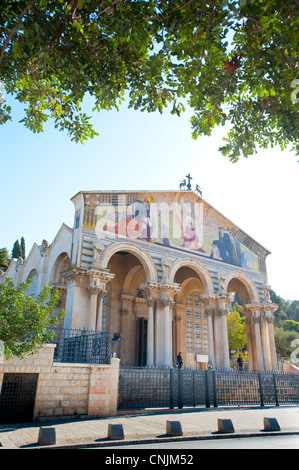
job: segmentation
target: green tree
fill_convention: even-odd
[[[22,237],[21,240],[21,247],[22,253],[22,257],[25,261],[26,256],[25,241],[24,237]]]
[[[227,318],[228,339],[229,343],[229,347],[230,351],[233,350],[243,350],[247,348],[247,341],[246,334],[245,319],[241,317],[239,311],[235,305],[230,312]]]
[[[0,251],[0,270],[5,271],[6,271],[7,268],[9,264],[9,257],[8,259],[9,254],[7,249],[5,248],[1,248]]]
[[[21,246],[19,242],[19,240],[16,240],[13,246],[12,253],[12,258],[18,259],[16,258],[21,257],[23,255]]]
[[[5,279],[3,284],[0,285],[0,339],[4,344],[5,357],[8,358],[14,356],[21,358],[27,355],[32,355],[37,352],[37,348],[48,343],[54,335],[50,328],[57,324],[63,316],[65,312],[61,311],[56,315],[52,315],[52,311],[57,305],[59,301],[59,292],[48,287],[44,287],[36,301],[30,296],[26,296],[26,291],[32,280],[21,284],[15,288],[9,286],[11,279]]]
[[[180,115],[187,101],[194,112],[191,122],[193,136],[210,135],[215,126],[229,124],[229,132],[220,151],[233,161],[256,152],[258,147],[266,148],[277,144],[284,149],[288,143],[299,153],[298,130],[298,0],[258,0],[142,0],[138,1],[116,0],[96,1],[90,0],[7,0],[1,3],[0,16],[0,82],[5,90],[26,106],[23,124],[34,132],[41,132],[46,121],[52,117],[56,128],[67,131],[73,141],[82,142],[96,135],[88,116],[80,110],[84,96],[91,95],[94,101],[94,110],[117,108],[126,95],[130,107],[151,112],[170,106],[171,114]],[[11,109],[6,103],[0,95],[0,124],[11,120]]]
[[[291,354],[294,349],[291,345],[292,341],[296,339],[299,339],[299,333],[298,333],[294,331],[286,331],[281,327],[274,327],[274,331],[276,347],[278,354],[279,355],[283,357],[287,357]]]
[[[286,320],[284,329],[287,331],[294,331],[298,333],[299,333],[299,322],[297,322],[293,320]]]
[[[275,325],[278,327],[283,327],[283,326],[288,318],[286,312],[288,305],[286,301],[272,290],[270,292],[270,298],[271,302],[278,305],[278,307],[274,314]]]

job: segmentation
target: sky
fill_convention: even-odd
[[[260,150],[257,154],[233,164],[219,153],[218,148],[223,145],[222,138],[227,134],[224,127],[217,128],[210,137],[202,136],[196,140],[192,140],[190,119],[192,112],[188,109],[180,117],[171,115],[169,111],[150,113],[128,109],[125,102],[118,113],[116,110],[93,113],[93,124],[100,135],[82,145],[71,142],[66,133],[59,132],[50,120],[46,125],[43,133],[33,134],[18,122],[23,116],[21,106],[10,97],[6,96],[7,103],[13,105],[13,120],[0,127],[0,160],[1,164],[0,207],[0,247],[6,247],[10,253],[16,239],[25,238],[27,256],[34,243],[40,244],[44,238],[51,243],[63,223],[73,227],[74,207],[70,198],[82,190],[178,190],[180,181],[190,172],[194,189],[197,183],[203,190],[203,199],[272,253],[266,259],[268,282],[276,293],[285,299],[299,300],[299,253],[298,244],[299,222],[298,213],[299,191],[299,162],[294,152],[278,149]]]

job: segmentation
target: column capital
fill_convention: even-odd
[[[222,302],[227,305],[233,301],[233,296],[230,294],[219,294],[215,296],[215,300],[219,303]]]
[[[173,295],[180,291],[180,286],[178,283],[163,281],[165,282],[163,282],[159,284],[159,288],[160,292],[165,293],[172,295]]]
[[[246,310],[247,310],[252,313],[255,312],[261,312],[263,308],[263,305],[261,304],[253,303],[251,304],[247,304],[244,306]]]
[[[100,281],[106,284],[106,283],[111,281],[114,279],[115,275],[116,274],[112,273],[108,270],[101,269],[94,267],[90,267],[86,272],[88,276],[90,279]]]
[[[99,287],[93,286],[88,286],[88,288],[87,288],[89,293],[92,295],[97,295],[99,292],[100,291]]]
[[[229,309],[225,308],[218,308],[217,310],[216,308],[216,313],[220,316],[227,316],[229,312]]]
[[[81,278],[86,276],[86,269],[74,266],[70,268],[62,273],[62,277],[64,277],[68,283],[76,279],[77,278]]]
[[[269,324],[274,322],[274,317],[273,312],[267,310],[266,312],[265,310],[265,318],[266,320]]]
[[[215,303],[217,299],[217,295],[215,294],[200,294],[200,301],[206,305],[208,305],[212,303]]]
[[[269,311],[269,312],[273,313],[278,309],[278,305],[277,304],[269,303],[265,303],[264,305],[263,303],[263,308],[265,311]]]
[[[106,284],[112,280],[114,277],[116,275],[107,271],[102,270],[92,267],[91,268],[87,270],[87,275],[89,280],[88,291],[93,294],[93,289],[97,288],[98,290],[98,294],[102,295],[103,297],[106,293]]]
[[[166,299],[162,299],[161,302],[164,307],[172,307],[176,304],[175,303],[172,299],[168,298],[164,298]]]
[[[156,304],[157,300],[153,298],[147,298],[146,300],[148,307],[154,307]]]

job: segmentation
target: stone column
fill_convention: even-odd
[[[266,320],[268,324],[268,330],[269,338],[270,350],[272,366],[272,370],[274,371],[278,370],[278,365],[276,349],[274,333],[274,329],[273,325],[274,319],[273,313],[277,310],[277,305],[272,304],[274,305],[271,306],[267,306],[266,315]]]
[[[96,328],[97,305],[97,298],[99,290],[99,288],[97,287],[90,286],[88,287],[88,291],[90,294],[89,314],[88,323],[88,329],[91,330],[95,330]]]
[[[171,299],[164,299],[162,302],[164,307],[163,322],[163,362],[164,366],[168,366],[169,368],[172,364],[171,351],[171,343],[172,345],[171,339],[170,316],[170,308],[172,304],[173,303]]]
[[[263,355],[261,339],[260,327],[261,321],[260,311],[256,310],[252,312],[252,316],[254,324],[255,341],[256,355],[256,366],[255,368],[259,371],[264,371],[264,366]]]
[[[153,298],[149,298],[147,299],[148,311],[148,315],[147,336],[147,366],[153,366],[154,364],[154,307],[156,302]]]
[[[254,371],[254,366],[253,349],[252,328],[252,319],[249,311],[246,311],[244,308],[245,322],[246,329],[247,345],[248,357],[249,365],[249,369],[250,371]]]
[[[104,297],[107,293],[107,291],[102,289],[99,289],[98,294],[98,308],[96,322],[96,330],[102,331],[102,326],[103,308],[103,299]]]
[[[213,365],[214,368],[216,368],[216,362],[215,343],[216,339],[215,338],[215,333],[214,328],[217,320],[215,320],[216,314],[216,308],[215,295],[201,295],[201,300],[204,304],[205,312],[207,315],[207,321],[208,343],[208,354],[209,360]]]
[[[88,290],[90,294],[89,318],[88,321],[88,329],[96,330],[97,326],[99,330],[101,330],[102,314],[103,298],[106,293],[106,284],[113,279],[115,275],[106,271],[93,267],[91,267],[87,272],[89,280]],[[97,306],[98,295],[100,295],[100,299],[98,307]]]
[[[148,314],[147,337],[147,362],[146,362],[148,366],[159,365],[162,361],[162,357],[160,361],[159,353],[157,349],[158,345],[158,316],[159,314],[158,309],[159,287],[158,283],[148,281],[148,282],[139,285],[139,287],[145,291],[146,295],[146,299],[148,307]]]
[[[213,365],[215,368],[215,363],[214,344],[213,323],[213,318],[215,314],[215,309],[211,308],[208,308],[205,310],[207,314],[207,321],[208,341],[208,354],[209,360]]]
[[[228,311],[227,306],[231,301],[231,296],[226,294],[222,294],[216,297],[217,302],[216,317],[215,315],[216,322],[214,331],[216,347],[216,368],[222,368],[229,369],[230,367],[229,345],[228,341],[227,320]]]
[[[83,297],[86,292],[86,270],[82,268],[74,267],[65,272],[62,276],[66,279],[67,285],[66,299],[65,310],[66,312],[64,320],[64,328],[76,328],[81,327],[82,305],[82,293]]]
[[[264,365],[264,370],[268,372],[272,370],[271,358],[270,347],[269,338],[268,325],[266,317],[266,313],[264,309],[261,312],[261,338],[263,355]]]
[[[253,370],[260,371],[265,371],[264,363],[263,350],[262,344],[261,325],[261,320],[262,304],[248,304],[245,305],[247,320],[246,328],[250,328],[250,334],[247,331],[247,338],[250,336],[251,340],[251,352],[253,364]]]
[[[159,285],[161,302],[163,306],[163,365],[168,367],[172,366],[172,328],[172,308],[175,304],[173,300],[174,295],[179,292],[180,288],[179,284],[173,283],[164,282]]]
[[[116,343],[115,347],[115,351],[118,357],[121,357],[122,361],[122,365],[135,365],[135,360],[136,352],[135,348],[136,338],[136,318],[134,310],[135,298],[133,295],[122,294],[120,297],[121,302],[120,313],[120,324],[116,331],[122,333],[125,339],[119,343]]]
[[[228,369],[230,369],[230,365],[229,344],[228,339],[227,320],[227,316],[229,312],[230,311],[226,308],[222,309],[219,309],[219,313],[221,314],[222,323],[222,327],[223,343],[222,341],[223,347],[223,368]]]

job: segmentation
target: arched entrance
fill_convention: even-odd
[[[245,318],[249,370],[264,370],[269,371],[277,369],[277,362],[273,326],[273,311],[276,307],[264,301],[261,303],[259,294],[255,285],[245,274],[236,272],[231,274],[225,281],[225,285],[228,293],[237,293],[241,297],[243,305],[241,311]]]
[[[66,252],[62,252],[56,259],[53,265],[50,276],[50,286],[59,291],[60,301],[56,308],[53,311],[53,315],[57,314],[59,310],[66,308],[67,283],[66,279],[63,274],[70,266],[70,260],[69,256]],[[62,327],[64,321],[62,318],[61,322],[60,327]]]
[[[170,278],[176,283],[180,285],[180,291],[174,296],[175,304],[173,322],[173,353],[174,359],[179,352],[182,352],[185,367],[194,369],[199,368],[206,369],[208,360],[208,320],[204,304],[201,297],[205,293],[213,293],[213,284],[209,274],[201,265],[193,260],[181,260],[174,265],[170,271]]]
[[[147,359],[147,334],[148,308],[146,300],[146,293],[139,286],[145,283],[150,272],[150,268],[144,269],[144,263],[134,254],[127,251],[119,250],[112,254],[107,264],[108,270],[115,275],[112,281],[108,284],[107,291],[106,331],[110,331],[111,335],[118,331],[121,335],[123,340],[115,345],[117,355],[121,360],[121,365],[130,366],[145,366]]]
[[[174,278],[174,282],[180,285],[180,291],[174,296],[175,304],[175,314],[173,318],[173,353],[174,359],[180,351],[182,354],[185,367],[195,369],[200,368],[205,369],[208,361],[208,338],[207,317],[204,304],[201,299],[201,295],[204,294],[205,288],[208,284],[202,274],[202,271],[198,269],[195,271],[194,267],[186,266],[180,266],[176,272]]]

